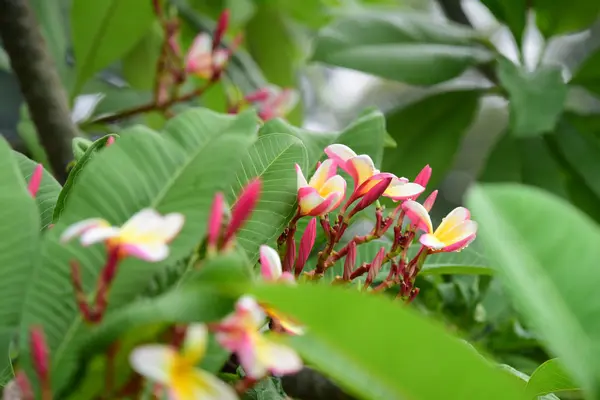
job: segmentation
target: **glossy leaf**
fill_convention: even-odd
[[[78,94],[86,81],[96,73],[121,57],[134,47],[139,40],[148,32],[154,20],[154,15],[151,2],[144,0],[130,0],[126,1],[114,0],[97,1],[79,0],[74,0],[71,9],[71,26],[76,65],[77,77],[71,94],[73,96]]]
[[[480,93],[476,91],[456,91],[437,94],[394,111],[387,114],[387,128],[391,135],[396,141],[399,146],[395,149],[385,149],[382,170],[413,179],[424,166],[428,164],[433,168],[433,174],[428,186],[435,187],[443,178],[445,174],[451,166],[462,139],[473,119],[477,110]]]
[[[528,5],[526,0],[482,0],[482,2],[493,14],[498,21],[508,26],[514,37],[516,43],[519,48],[522,46],[522,39],[527,20],[527,11]]]
[[[596,320],[600,309],[594,300],[596,291],[597,260],[600,255],[597,244],[600,239],[600,229],[582,213],[566,202],[554,196],[534,188],[512,184],[475,187],[469,194],[467,203],[479,225],[478,240],[483,241],[488,257],[497,269],[507,293],[512,299],[516,307],[552,353],[558,356],[577,382],[593,397],[596,389],[595,383],[600,369],[597,345],[598,335]],[[556,229],[556,221],[564,221],[560,229]]]
[[[578,385],[570,378],[570,376],[561,364],[559,359],[555,358],[545,362],[536,369],[530,377],[526,387],[527,394],[532,397],[535,397],[551,393],[556,393],[568,391],[579,391],[580,389]]]
[[[163,267],[187,257],[203,238],[212,197],[216,191],[225,189],[231,184],[235,171],[230,167],[246,153],[256,134],[256,114],[248,112],[235,116],[218,114],[202,109],[192,109],[170,120],[162,134],[140,127],[133,127],[111,146],[98,153],[81,173],[81,180],[74,186],[66,206],[57,225],[44,236],[43,260],[31,276],[32,284],[26,293],[25,320],[23,327],[20,354],[24,354],[25,366],[30,369],[26,336],[28,325],[39,324],[44,327],[49,347],[52,354],[53,386],[58,392],[64,388],[76,365],[76,354],[89,332],[89,328],[83,323],[75,304],[69,276],[69,260],[76,259],[81,263],[83,286],[86,291],[91,291],[105,258],[103,246],[83,247],[75,241],[63,246],[57,239],[67,226],[86,218],[103,217],[112,224],[120,225],[142,208],[153,207],[161,213],[180,212],[187,218],[183,229],[170,246],[170,256],[164,261],[150,264],[130,258],[123,261],[109,295],[109,310],[114,310],[128,303],[144,290],[154,274]]]
[[[510,121],[511,133],[518,137],[536,136],[553,130],[562,113],[567,93],[567,87],[563,80],[560,68],[549,66],[541,66],[537,70],[530,72],[506,59],[502,58],[498,62],[498,79],[509,94]]]
[[[588,56],[582,63],[575,72],[569,84],[579,85],[600,96],[600,48]]]
[[[289,342],[315,368],[325,373],[350,393],[363,399],[389,399],[412,398],[424,400],[438,400],[440,393],[452,393],[455,398],[523,399],[522,393],[512,379],[494,367],[472,348],[460,340],[449,335],[442,327],[409,309],[382,296],[372,295],[325,285],[303,285],[296,287],[267,285],[257,288],[252,292],[260,299],[298,319],[307,329],[305,335],[290,338]],[[404,346],[389,346],[393,337],[393,343],[404,343]],[[444,362],[439,362],[440,354],[444,354]],[[433,386],[431,376],[437,377]],[[353,310],[341,314],[340,310]]]
[[[316,41],[313,60],[329,64],[361,71],[389,79],[417,85],[431,85],[445,81],[460,75],[468,68],[492,60],[489,51],[475,44],[475,35],[473,31],[459,26],[439,23],[426,16],[411,13],[373,12],[364,11],[345,15],[321,31]]]
[[[550,0],[538,0],[534,3],[537,27],[546,38],[561,34],[572,33],[586,29],[600,16],[600,5],[598,2],[583,0],[574,0],[569,2]]]

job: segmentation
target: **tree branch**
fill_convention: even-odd
[[[71,143],[73,138],[77,136],[77,128],[72,122],[66,95],[52,59],[48,53],[46,43],[42,35],[28,0],[0,0],[0,36],[10,60],[12,69],[18,80],[22,92],[27,103],[32,120],[35,124],[38,136],[47,154],[50,164],[57,179],[62,182],[66,181],[67,174],[66,167],[72,156]]]

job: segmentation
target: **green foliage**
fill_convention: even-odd
[[[572,84],[582,86],[594,93],[600,96],[600,50],[597,50],[587,57],[575,72],[570,82]]]
[[[122,68],[124,77],[133,88],[144,90],[150,90],[154,88],[156,72],[156,68],[164,38],[164,34],[158,21],[154,21],[151,28],[123,58]]]
[[[523,32],[525,28],[527,20],[527,10],[528,6],[526,0],[482,0],[482,3],[491,11],[498,21],[508,26],[514,37],[516,44],[520,49],[522,45]]]
[[[526,388],[527,394],[532,397],[535,397],[548,394],[569,391],[576,391],[580,390],[578,385],[573,382],[569,375],[562,366],[559,359],[551,359],[539,366],[533,373],[528,381]]]
[[[491,60],[491,54],[484,48],[478,45],[476,36],[474,32],[458,26],[439,23],[425,16],[410,14],[362,11],[358,13],[345,15],[328,27],[321,31],[316,41],[313,60],[343,67],[355,69],[385,78],[418,85],[430,85],[446,81],[459,75],[471,66],[481,64]]]
[[[552,0],[535,1],[536,21],[538,29],[548,38],[558,34],[572,33],[583,29],[590,26],[596,20],[600,14],[600,3],[583,0],[577,0],[569,2],[556,1]]]

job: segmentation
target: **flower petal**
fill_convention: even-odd
[[[136,348],[130,353],[129,360],[133,369],[141,375],[158,383],[165,384],[170,384],[169,368],[178,355],[174,349],[168,346],[160,345],[144,345]]]
[[[438,191],[439,190],[434,190],[426,199],[423,203],[424,208],[429,212],[432,208],[434,204],[437,197]]]
[[[312,187],[320,191],[324,185],[331,177],[335,176],[336,170],[336,165],[333,160],[328,159],[321,163],[308,183]]]
[[[260,341],[263,339],[256,334],[245,334],[239,344],[236,351],[240,364],[248,377],[255,379],[259,379],[265,376],[268,370],[268,366],[263,363],[258,357],[258,349],[256,344],[257,340]]]
[[[188,72],[196,74],[204,78],[209,78],[212,74],[213,63],[212,56],[212,39],[210,35],[206,33],[202,33],[197,35],[190,48],[186,57],[186,69]]]
[[[236,312],[245,313],[251,317],[251,321],[256,325],[256,329],[260,328],[263,323],[265,322],[266,316],[262,309],[253,297],[246,295],[237,300],[236,307]]]
[[[350,159],[358,155],[349,147],[342,144],[332,144],[327,146],[324,150],[328,157],[335,161],[342,169],[345,163]]]
[[[182,348],[183,356],[195,365],[197,363],[202,359],[205,353],[208,339],[208,331],[205,324],[195,323],[187,326],[185,337]]]
[[[270,372],[274,374],[281,375],[297,372],[302,368],[303,364],[301,359],[295,351],[291,348],[268,339],[267,337],[261,337],[259,341],[256,344],[256,355],[260,363],[266,365]]]
[[[446,246],[446,244],[445,243],[440,241],[435,235],[426,233],[426,234],[421,235],[419,239],[420,243],[429,248],[433,250],[440,250]]]
[[[275,106],[276,114],[281,117],[285,116],[289,112],[294,109],[300,98],[298,91],[290,88],[285,88],[278,97]]]
[[[405,200],[421,194],[425,189],[424,187],[416,183],[404,182],[398,178],[393,180],[386,190],[383,195],[390,198],[395,201]]]
[[[201,370],[197,369],[194,372],[194,377],[197,384],[194,394],[194,399],[211,400],[238,400],[238,397],[234,389],[229,385],[217,378],[213,375]]]
[[[328,195],[318,206],[311,210],[311,212],[307,215],[314,216],[318,216],[326,214],[335,209],[340,204],[343,199],[342,193],[335,192]]]
[[[121,232],[119,228],[108,226],[110,227],[103,227],[91,228],[85,231],[81,236],[80,242],[84,246],[88,246],[92,244],[107,240],[107,239],[117,237],[119,236]]]
[[[431,168],[428,163],[418,174],[415,178],[414,182],[424,187],[426,186],[430,179],[432,172],[432,168]]]
[[[169,253],[169,248],[166,244],[157,242],[151,243],[126,243],[120,243],[120,247],[124,254],[146,261],[153,262],[161,261],[168,257]]]
[[[313,215],[312,213],[324,200],[324,198],[320,196],[317,190],[311,187],[307,186],[299,189],[298,194],[298,202],[301,214],[304,215]]]
[[[61,234],[60,239],[61,243],[65,243],[73,239],[74,237],[79,236],[88,230],[93,228],[104,227],[109,227],[110,225],[106,220],[99,218],[93,218],[80,221],[70,226]]]
[[[453,229],[446,232],[444,236],[441,237],[437,235],[436,236],[439,240],[446,244],[446,247],[442,251],[454,251],[459,250],[465,247],[473,241],[476,235],[478,227],[477,222],[470,220],[465,220]]]
[[[185,220],[183,214],[179,213],[170,213],[165,215],[162,219],[161,223],[161,227],[156,233],[167,243],[172,241],[175,237],[181,230],[184,224]]]
[[[307,181],[302,172],[301,167],[297,164],[295,164],[295,168],[297,173],[297,188],[298,190],[304,187],[305,187],[309,186]]]
[[[402,208],[405,213],[410,220],[420,229],[427,233],[432,233],[433,231],[431,219],[426,209],[419,203],[415,201],[411,200],[407,200],[402,203]]]
[[[266,245],[260,245],[260,254],[261,274],[263,278],[268,281],[272,281],[276,280],[280,278],[282,274],[282,268],[281,261],[279,255],[276,250]]]
[[[470,212],[466,208],[462,207],[457,207],[448,214],[442,221],[435,231],[435,235],[439,238],[443,238],[447,232],[453,229],[458,225],[464,221],[470,219]]]

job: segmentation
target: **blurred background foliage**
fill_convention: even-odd
[[[429,186],[440,188],[438,217],[462,202],[464,191],[473,182],[519,182],[536,186],[565,198],[600,222],[600,45],[599,2],[584,0],[230,0],[164,0],[166,13],[180,17],[180,45],[185,52],[199,32],[214,30],[215,20],[224,8],[231,9],[230,41],[236,33],[243,33],[243,45],[230,62],[223,80],[200,98],[173,110],[199,104],[225,113],[228,98],[235,89],[247,94],[270,83],[299,90],[302,100],[286,118],[293,124],[317,132],[340,131],[365,110],[375,106],[385,112],[388,136],[381,169],[412,179],[425,164],[431,164],[435,175]],[[96,118],[151,101],[157,61],[164,35],[148,0],[30,0],[69,98],[73,117],[83,136],[91,138],[115,130],[115,125],[94,123]],[[528,374],[548,358],[532,333],[522,325],[491,275],[424,275],[418,285],[423,289],[415,304],[425,313],[444,319],[450,327],[494,355],[500,361]],[[6,55],[0,47],[0,132],[19,150],[48,166]],[[119,127],[139,123],[160,129],[166,116],[152,111],[119,122]],[[188,79],[181,90],[197,86],[195,79]]]

